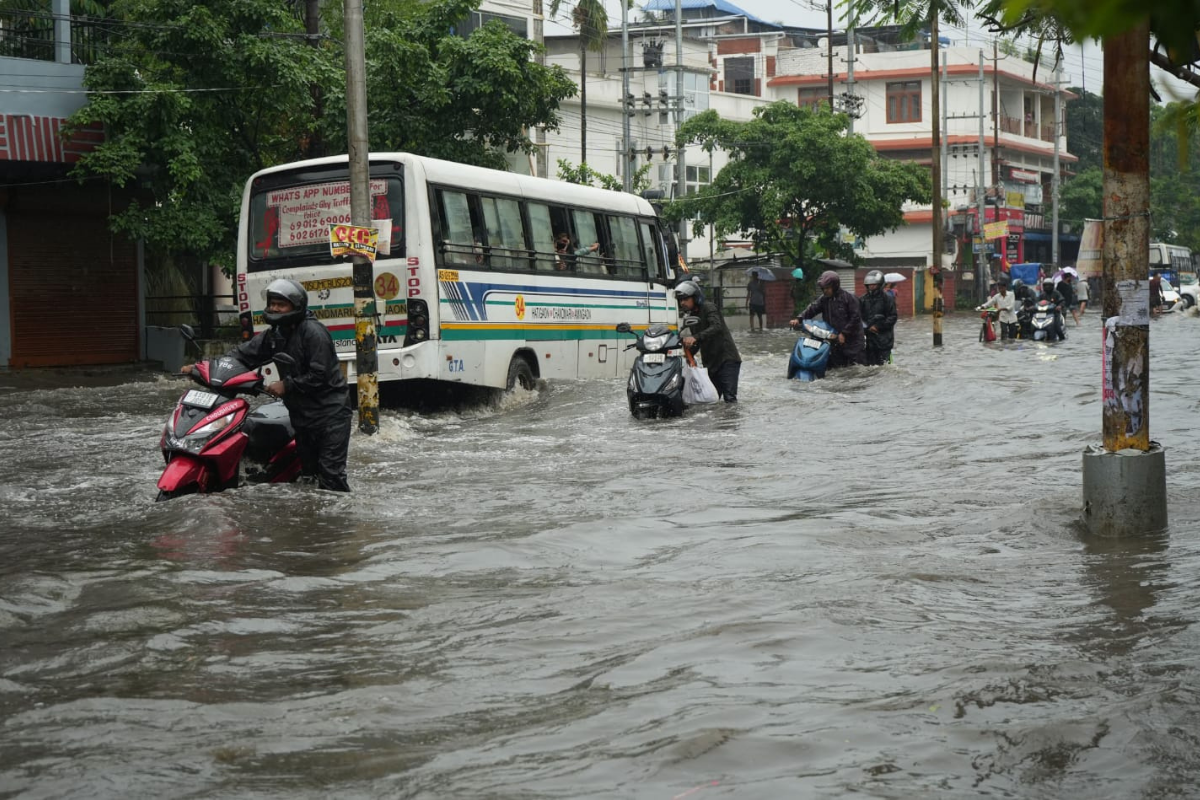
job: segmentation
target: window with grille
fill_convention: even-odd
[[[887,123],[908,123],[921,121],[921,81],[908,81],[906,82],[889,82],[886,87]]]
[[[822,104],[828,105],[828,100],[829,94],[827,88],[817,87],[811,88],[800,88],[798,94],[798,105],[803,108],[806,107],[814,110],[818,110]]]
[[[724,63],[725,83],[724,88],[726,92],[748,95],[754,95],[754,58],[725,58]]]

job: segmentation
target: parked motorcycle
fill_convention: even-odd
[[[825,377],[833,341],[837,335],[833,328],[823,321],[814,319],[800,320],[799,327],[802,335],[796,343],[789,359],[787,378],[807,382]]]
[[[244,395],[264,394],[262,374],[229,356],[220,356],[196,364],[189,376],[201,387],[185,390],[163,430],[160,446],[166,465],[157,483],[159,502],[186,494],[214,492],[237,487],[241,481],[282,483],[296,480],[301,470],[288,412],[281,401],[267,403],[253,410]],[[276,355],[276,362],[291,365],[295,360],[283,353]],[[194,344],[194,335],[189,326],[181,326],[185,338]]]
[[[1059,312],[1051,301],[1043,299],[1038,301],[1035,305],[1030,320],[1031,338],[1036,341],[1051,341],[1058,338],[1058,322]]]
[[[637,339],[625,349],[637,348],[638,354],[631,369],[627,385],[627,395],[631,414],[638,419],[679,416],[685,408],[683,393],[684,385],[684,347],[682,343],[682,332],[672,330],[662,322],[651,325],[640,334],[633,331],[629,323],[623,322],[615,326],[618,332],[635,335]]]

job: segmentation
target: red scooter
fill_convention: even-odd
[[[166,465],[157,483],[159,502],[186,494],[214,492],[237,487],[243,478],[252,483],[280,483],[293,481],[299,476],[301,466],[288,413],[281,400],[266,404],[252,411],[245,395],[263,395],[263,379],[258,370],[250,369],[231,356],[221,356],[196,364],[189,377],[202,387],[185,391],[163,429],[160,445]],[[181,326],[185,338],[194,344],[194,335],[189,326]],[[284,353],[275,357],[278,363],[290,364],[293,360]]]

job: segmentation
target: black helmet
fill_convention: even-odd
[[[831,286],[835,290],[840,287],[840,279],[837,273],[831,269],[823,272],[817,280],[817,284],[819,288],[823,289],[827,286]]]
[[[864,277],[864,286],[881,286],[884,282],[884,277],[882,272],[877,270],[872,270]]]
[[[675,295],[678,301],[688,297],[693,298],[697,305],[703,304],[703,297],[700,289],[697,284],[689,280],[681,283],[675,289]]]
[[[1024,282],[1020,279],[1017,279],[1012,282],[1012,287],[1011,287],[1014,291],[1025,286]]]
[[[275,313],[268,310],[264,312],[264,318],[269,325],[273,326],[294,324],[303,320],[307,312],[308,295],[302,285],[294,280],[281,278],[273,281],[268,285],[264,293],[264,299],[269,302],[271,298],[276,297],[288,301],[293,307],[292,311],[281,313]]]

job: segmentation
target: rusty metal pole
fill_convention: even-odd
[[[1083,516],[1091,532],[1113,537],[1154,531],[1166,528],[1165,453],[1149,436],[1149,87],[1149,22],[1144,22],[1124,33],[1104,39],[1103,310],[1102,386],[1103,444],[1085,451],[1083,461]]]
[[[351,207],[351,224],[360,227],[371,227],[369,173],[369,157],[365,73],[365,42],[361,0],[345,0],[344,7],[349,176]],[[356,340],[356,368],[359,427],[364,434],[374,434],[378,429],[379,398],[377,378],[378,364],[373,264],[367,256],[355,254],[353,258],[353,276]]]
[[[944,309],[941,268],[944,248],[942,224],[941,151],[941,137],[939,115],[939,58],[940,52],[937,10],[937,3],[930,4],[931,98],[932,148],[932,160],[931,165],[933,193],[932,216],[932,251],[931,270],[933,277],[932,317],[933,321],[933,347],[942,347],[942,320]]]

